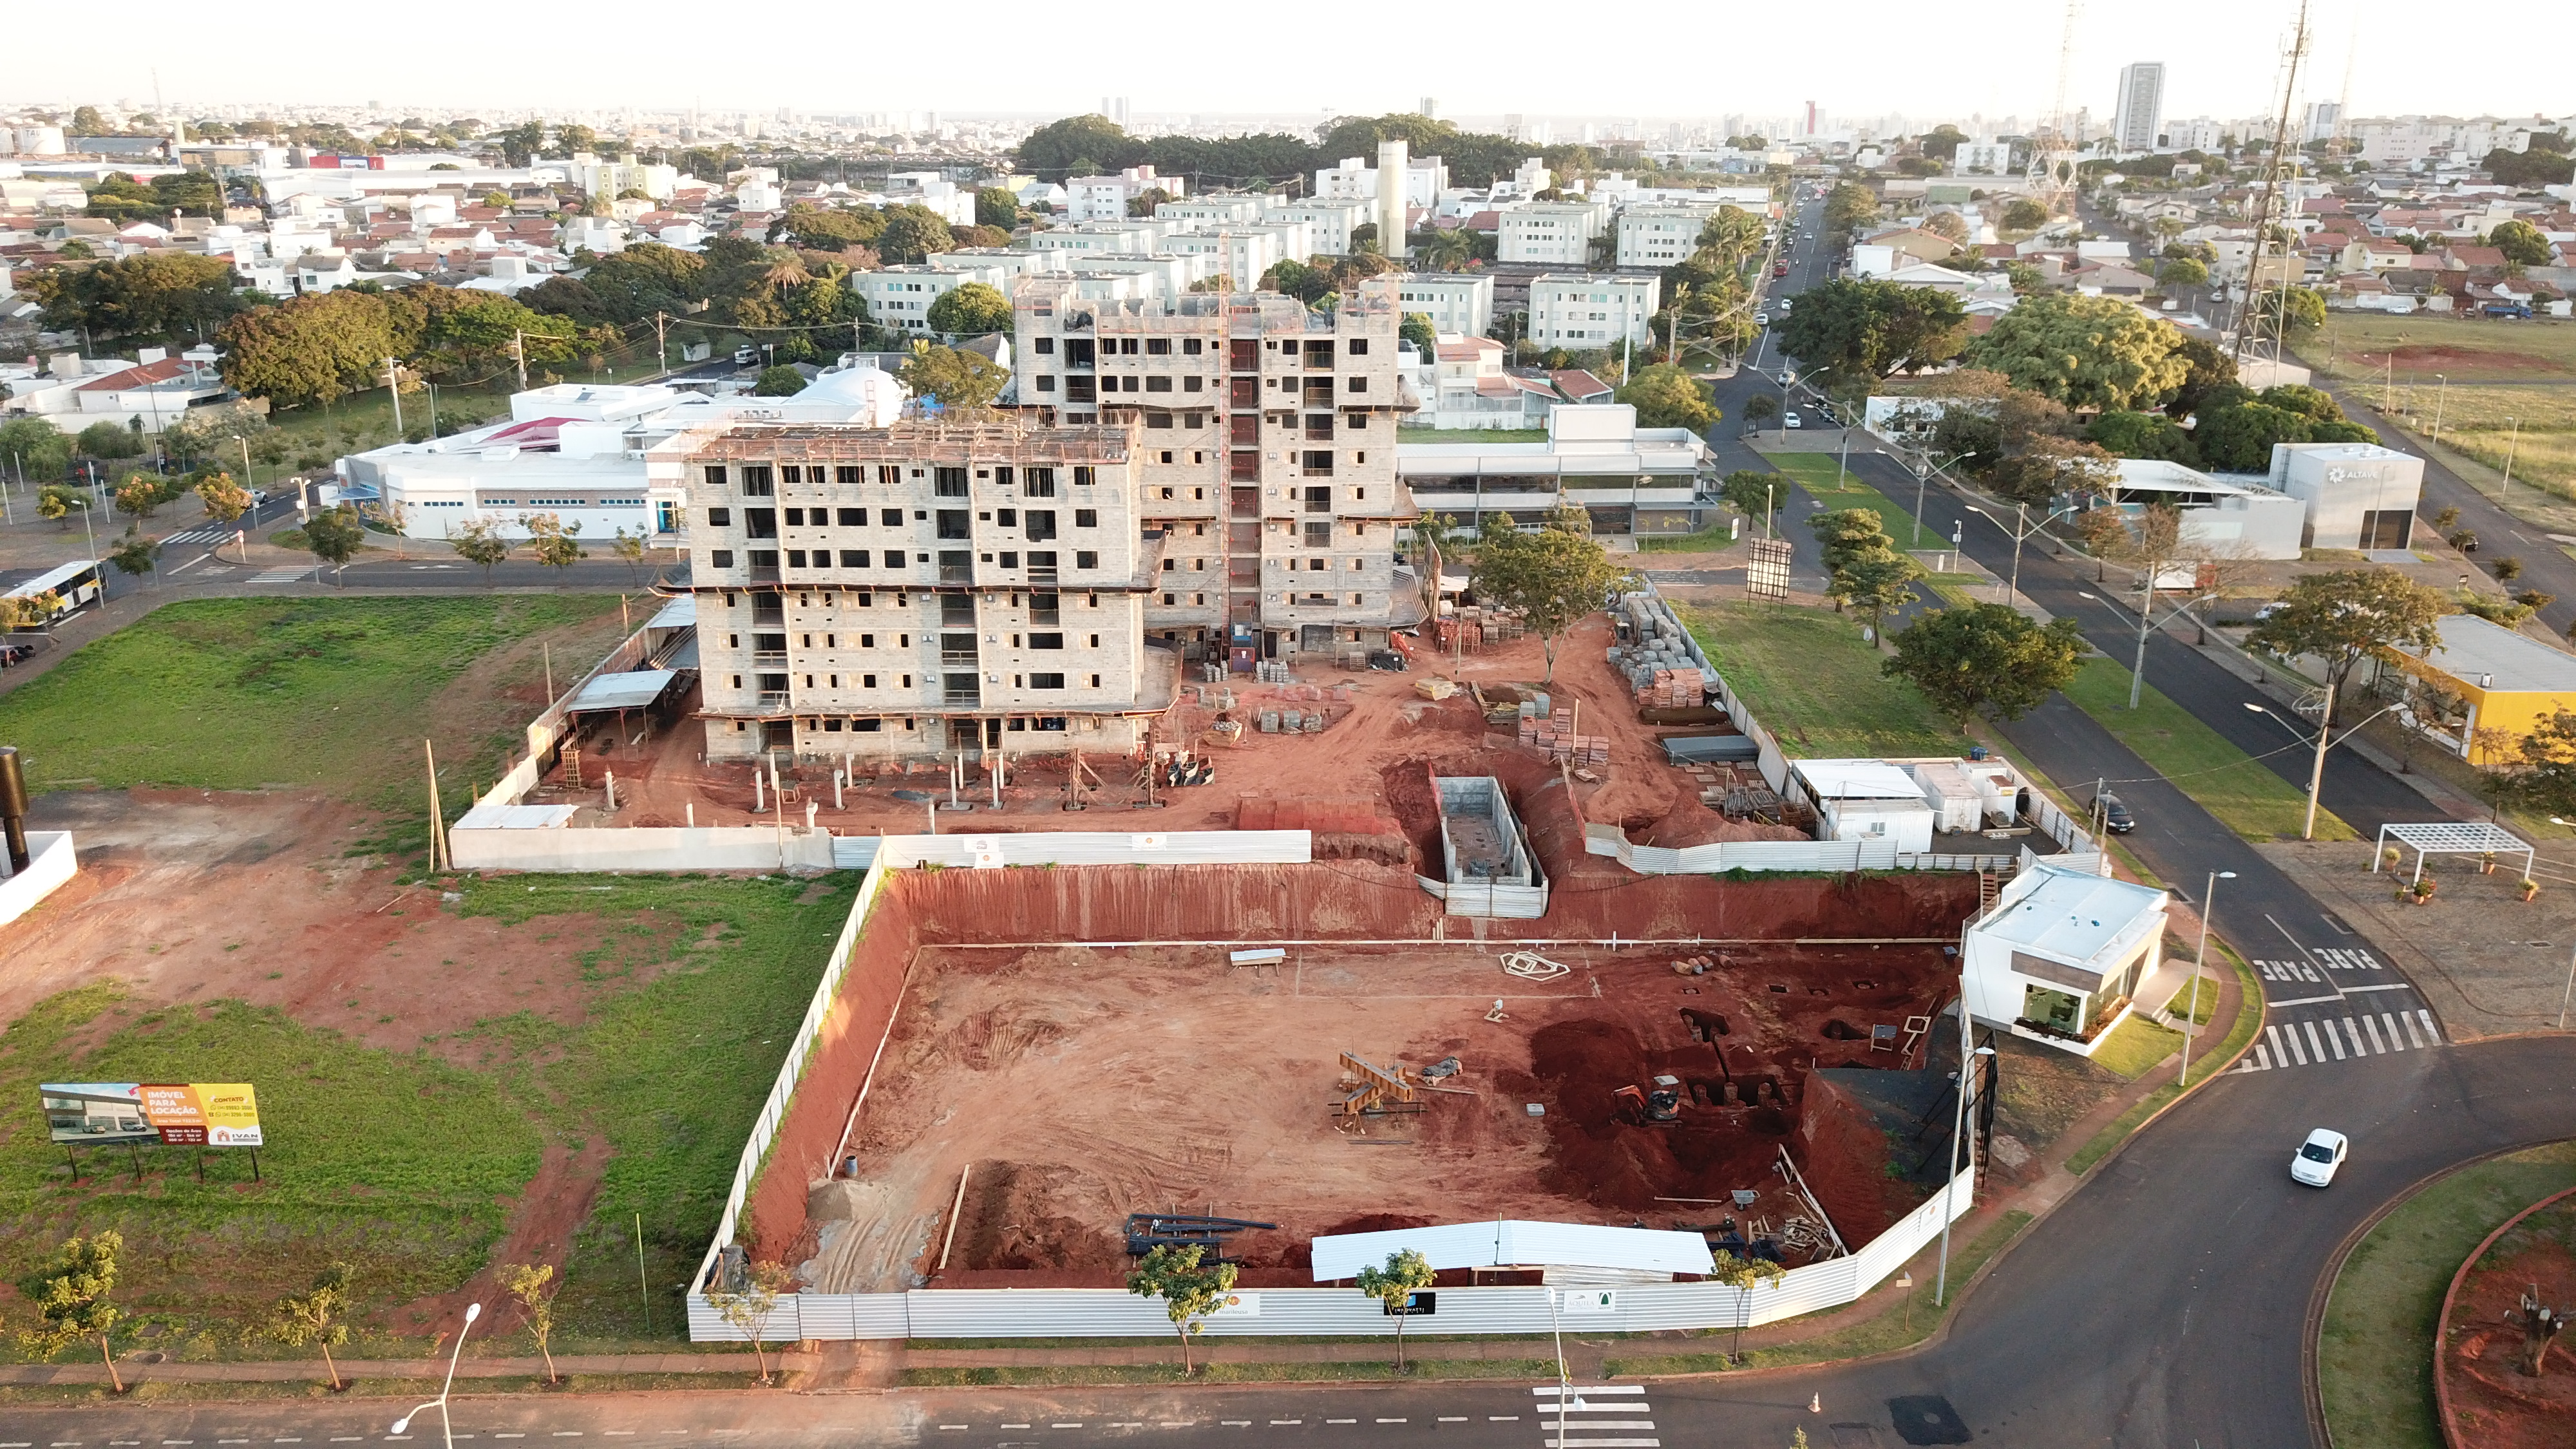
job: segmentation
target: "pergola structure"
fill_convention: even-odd
[[[2395,823],[2383,825],[2373,860],[2372,873],[2377,872],[2388,841],[2392,836],[2403,845],[2412,847],[2417,853],[2413,880],[2420,880],[2427,854],[2523,854],[2527,860],[2523,878],[2529,879],[2536,854],[2534,846],[2491,823],[2446,821],[2437,823]]]

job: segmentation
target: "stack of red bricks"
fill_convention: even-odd
[[[1550,759],[1564,759],[1576,764],[1608,764],[1610,740],[1605,736],[1585,736],[1576,734],[1571,710],[1559,709],[1547,720],[1531,714],[1520,719],[1520,742],[1539,749]]]
[[[1636,702],[1642,708],[1674,708],[1695,707],[1703,703],[1705,686],[1703,673],[1695,669],[1661,669],[1654,671],[1651,681],[1635,690]]]

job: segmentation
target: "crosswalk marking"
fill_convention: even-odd
[[[2427,1008],[2374,1013],[2368,1012],[2267,1024],[2252,1053],[2233,1070],[2240,1073],[2313,1065],[2428,1048],[2441,1042],[2439,1032]]]
[[[318,571],[318,565],[300,565],[270,568],[244,581],[252,585],[278,585],[298,582]]]
[[[1532,1387],[1536,1414],[1547,1437],[1541,1440],[1542,1449],[1660,1449],[1660,1438],[1634,1437],[1627,1431],[1654,1430],[1656,1422],[1643,1416],[1653,1412],[1643,1385],[1541,1385]]]

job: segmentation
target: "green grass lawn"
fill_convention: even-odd
[[[2142,760],[2242,837],[2257,842],[2299,837],[2306,806],[2306,795],[2150,686],[2143,692],[2138,710],[2127,709],[2131,672],[2110,659],[2089,659],[2066,691],[2068,697],[2139,755]],[[2349,826],[2322,808],[2317,816],[2317,840],[2358,839]]]
[[[1956,754],[1965,739],[1938,715],[1911,684],[1880,673],[1881,656],[1860,639],[1860,620],[1821,609],[1771,603],[1727,603],[1683,610],[1692,632],[1759,722],[1774,733],[1791,756],[1833,758]]]
[[[1924,550],[1948,548],[1949,539],[1929,528],[1916,530],[1910,511],[1910,500],[1902,505],[1861,480],[1857,474],[1840,469],[1837,454],[1792,453],[1771,456],[1772,465],[1791,477],[1828,510],[1863,508],[1875,510],[1899,550]],[[1782,519],[1782,523],[1805,527],[1804,517]]]
[[[2331,1437],[2338,1449],[2442,1449],[2444,1441],[2433,1402],[2432,1359],[2441,1299],[2459,1265],[2483,1238],[2514,1213],[2549,1194],[2576,1185],[2576,1143],[2560,1143],[2479,1163],[2436,1181],[2395,1209],[2353,1248],[2331,1288],[2317,1349],[2320,1393]]]
[[[1546,442],[1550,436],[1546,429],[1465,429],[1399,428],[1398,443],[1437,444],[1465,443],[1470,444],[1522,442]]]
[[[71,655],[47,674],[0,698],[0,736],[20,746],[32,787],[168,785],[251,790],[270,782],[319,787],[371,802],[391,786],[414,792],[420,776],[420,740],[446,687],[491,651],[538,635],[551,637],[557,686],[569,684],[607,652],[617,630],[613,596],[516,595],[503,597],[195,600],[171,604]],[[456,713],[472,733],[438,738],[457,753],[442,764],[482,769],[487,781],[498,763],[494,730],[510,730],[535,710],[529,705],[486,700],[497,707]]]
[[[31,1106],[39,1080],[249,1080],[257,1089],[267,1138],[256,1185],[246,1152],[210,1153],[202,1185],[182,1149],[146,1149],[139,1183],[124,1152],[85,1150],[80,1184],[31,1117],[0,1144],[0,1268],[13,1280],[42,1261],[65,1234],[115,1228],[129,1240],[120,1299],[160,1346],[182,1357],[299,1356],[295,1351],[240,1339],[280,1294],[301,1289],[329,1261],[355,1265],[370,1331],[352,1353],[411,1354],[384,1329],[384,1309],[461,1284],[482,1266],[551,1141],[572,1149],[603,1136],[613,1155],[567,1266],[556,1346],[613,1345],[646,1338],[634,1233],[641,1213],[655,1339],[681,1334],[679,1292],[715,1225],[749,1125],[791,1041],[851,899],[848,876],[827,881],[567,877],[465,881],[460,911],[535,930],[559,929],[572,912],[596,935],[580,969],[600,991],[576,1025],[519,1013],[405,1053],[381,1050],[236,1001],[145,1009],[108,980],[45,1001],[0,1036],[0,1091]]]
[[[2098,1065],[2134,1081],[2160,1063],[2173,1057],[2182,1040],[2181,1033],[2157,1025],[2138,1016],[2133,1015],[2116,1025],[2090,1058]]]
[[[1967,607],[1977,603],[1995,603],[1994,591],[1997,586],[1989,583],[1983,575],[1965,573],[1927,572],[1917,578],[1918,591],[1927,591],[1945,607]]]

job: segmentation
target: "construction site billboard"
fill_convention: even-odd
[[[264,1144],[254,1087],[247,1083],[142,1084],[138,1083],[43,1083],[39,1089],[52,1141],[66,1145],[95,1145],[136,1142],[223,1147],[258,1147]]]

